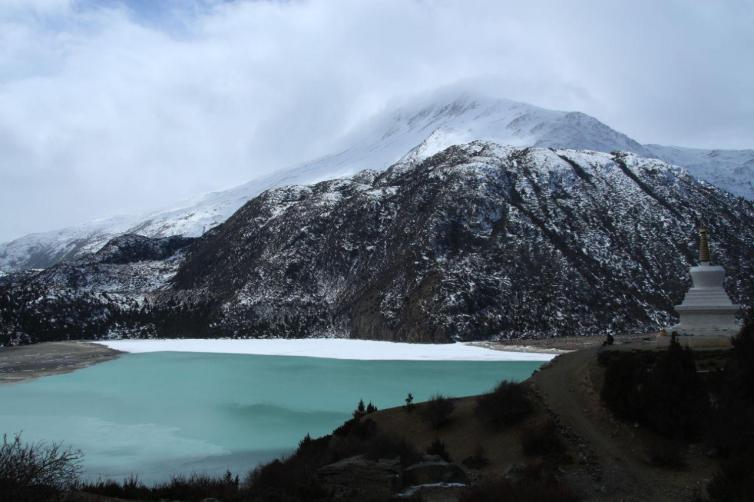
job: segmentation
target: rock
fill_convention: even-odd
[[[466,477],[465,473],[458,465],[451,463],[445,461],[436,456],[431,456],[435,458],[414,464],[406,468],[403,473],[403,479],[404,485],[420,485],[436,483],[447,483],[452,482],[461,483],[466,481]]]
[[[331,492],[333,500],[348,498],[348,499],[364,497],[377,498],[389,498],[400,486],[400,464],[398,460],[381,459],[377,461],[368,460],[363,455],[347,458],[332,464],[321,467],[317,472],[317,478],[324,487]]]
[[[522,464],[513,464],[506,469],[503,476],[507,479],[514,482],[520,480],[522,476],[526,469],[526,465]]]

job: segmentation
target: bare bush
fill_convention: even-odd
[[[422,411],[422,415],[432,426],[435,430],[439,429],[449,421],[452,413],[455,408],[455,405],[451,399],[441,395],[434,395],[429,401],[425,403]]]
[[[82,453],[58,443],[22,443],[20,433],[9,438],[7,434],[3,434],[0,450],[0,501],[10,500],[17,501],[28,500],[52,499],[77,485],[81,471]]]
[[[476,412],[479,417],[498,426],[509,425],[515,424],[525,417],[530,414],[533,408],[529,398],[527,389],[523,384],[504,380],[490,393],[482,395],[477,398],[477,405]]]

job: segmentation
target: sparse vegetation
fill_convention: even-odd
[[[666,351],[660,353],[608,351],[600,353],[600,362],[605,368],[605,376],[601,396],[606,406],[619,417],[646,425],[662,435],[672,438],[695,439],[701,437],[709,409],[709,395],[704,383],[697,373],[693,350],[683,347],[674,339]]]
[[[687,465],[687,452],[688,446],[685,442],[676,440],[657,440],[647,453],[650,463],[658,467],[669,469],[684,469]]]
[[[82,452],[65,447],[59,443],[22,443],[20,433],[10,438],[4,433],[0,447],[0,502],[18,502],[48,500],[58,500],[63,493],[77,484],[81,471]]]
[[[450,398],[440,395],[434,395],[429,401],[425,403],[422,409],[422,415],[432,426],[436,430],[447,424],[454,409],[455,409],[455,405]]]
[[[499,479],[480,483],[469,487],[464,490],[460,498],[461,502],[496,502],[505,501],[528,502],[575,502],[580,499],[566,486],[561,483],[553,475],[546,473],[541,467],[531,466],[523,471],[518,479]]]
[[[548,419],[544,421],[535,422],[529,425],[524,429],[521,437],[522,449],[525,455],[547,455],[562,454],[565,450],[565,446],[555,423],[552,420]]]
[[[481,469],[487,466],[490,462],[485,450],[482,445],[478,445],[476,449],[474,454],[464,459],[462,463],[467,467],[471,469]]]
[[[80,486],[81,491],[98,495],[128,499],[149,500],[172,500],[195,501],[203,500],[207,498],[218,498],[229,501],[245,500],[246,490],[240,485],[238,477],[227,471],[224,476],[211,476],[200,474],[193,474],[189,476],[174,476],[170,481],[152,486],[147,486],[136,477],[130,477],[121,482],[110,480],[102,480],[92,483],[85,483]]]
[[[451,458],[446,448],[445,443],[438,438],[436,438],[430,445],[427,449],[427,454],[432,455],[436,455],[440,457],[447,462],[451,462]]]
[[[378,408],[370,402],[365,406],[363,400],[360,400],[356,408],[352,414],[353,418],[358,420],[364,417],[369,414],[376,412]]]
[[[497,426],[510,425],[519,421],[532,412],[532,405],[528,395],[527,389],[522,384],[503,380],[491,393],[480,396],[477,401],[477,415],[481,418],[492,423]]]
[[[732,360],[725,369],[722,378],[721,392],[714,404],[709,436],[713,444],[724,457],[719,471],[708,485],[708,493],[713,501],[726,501],[737,502],[754,500],[754,309],[752,309],[742,330],[733,340]]]
[[[723,460],[721,468],[714,476],[706,488],[712,501],[719,502],[751,502],[754,498],[754,452],[750,452],[732,458]]]

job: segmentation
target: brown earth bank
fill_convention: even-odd
[[[502,428],[491,425],[476,413],[478,396],[454,400],[456,406],[448,425],[436,431],[425,421],[418,419],[422,413],[408,413],[403,409],[390,409],[370,415],[382,432],[404,438],[422,452],[438,437],[445,445],[449,456],[463,467],[470,481],[477,483],[501,478],[515,479],[531,467],[552,470],[556,478],[569,488],[579,501],[690,501],[702,493],[718,467],[717,461],[706,454],[701,445],[691,445],[686,456],[687,465],[681,469],[654,466],[650,455],[658,443],[668,442],[664,438],[643,427],[616,419],[601,403],[600,394],[604,370],[598,363],[597,355],[601,348],[591,348],[561,355],[538,371],[525,383],[535,395],[535,410],[517,425]],[[562,451],[527,453],[526,438],[538,424],[546,424],[550,419],[555,423],[563,443]],[[483,451],[490,464],[478,469],[469,469],[462,461],[474,456],[479,451]],[[638,348],[635,343],[632,348],[624,347],[607,350],[630,350]],[[652,345],[646,344],[642,348],[653,349]]]
[[[64,341],[62,342],[49,342],[13,347],[0,347],[0,383],[14,383],[33,378],[69,372],[94,364],[118,357],[120,352],[98,344],[80,341]]]
[[[513,350],[537,352],[554,352],[558,353],[578,350],[601,346],[605,340],[605,336],[560,336],[556,337],[504,340],[485,342],[472,342],[472,344],[486,347],[491,349],[508,351]],[[614,340],[615,345],[643,344],[650,347],[658,333],[637,333],[633,334],[615,335]]]

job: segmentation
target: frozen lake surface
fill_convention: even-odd
[[[98,342],[113,349],[131,353],[162,352],[166,351],[263,355],[297,356],[360,360],[436,360],[495,361],[550,361],[556,354],[550,353],[493,350],[478,346],[461,343],[447,344],[423,344],[331,338],[329,339],[164,339],[142,340],[119,340]]]
[[[194,352],[150,352],[127,354],[119,358],[67,374],[52,376],[15,384],[0,385],[0,433],[23,432],[24,441],[61,441],[84,451],[86,477],[122,477],[134,473],[147,482],[163,480],[175,473],[203,472],[220,473],[227,469],[243,475],[256,465],[291,451],[305,434],[326,435],[348,418],[360,398],[382,408],[401,405],[409,391],[421,402],[436,393],[454,396],[477,394],[489,390],[502,379],[523,380],[543,363],[539,361],[451,360],[376,360]],[[527,356],[516,352],[515,357]]]

